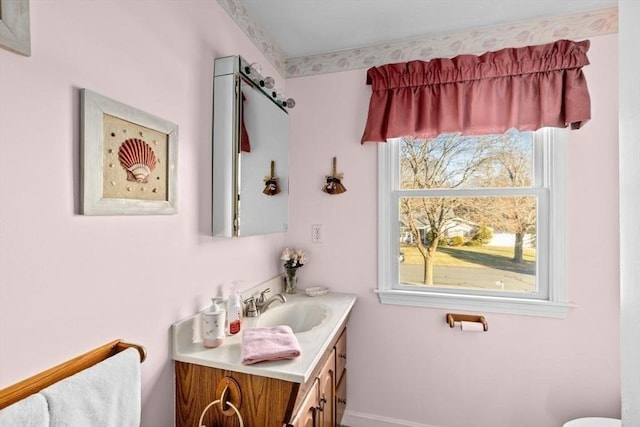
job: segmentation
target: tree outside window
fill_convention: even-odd
[[[536,290],[536,252],[538,209],[538,196],[530,191],[536,185],[534,140],[532,132],[510,131],[501,135],[469,136],[457,134],[444,134],[432,139],[400,138],[398,144],[400,248],[405,260],[399,268],[400,283],[448,288],[477,289],[493,291],[532,292]]]

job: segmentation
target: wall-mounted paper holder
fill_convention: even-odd
[[[451,313],[446,313],[446,321],[452,329],[455,325],[455,322],[465,321],[472,322],[477,322],[482,324],[485,332],[488,331],[488,324],[484,316],[476,315],[459,314]]]

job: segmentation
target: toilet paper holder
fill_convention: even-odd
[[[451,313],[446,313],[446,321],[452,329],[455,325],[455,322],[465,321],[482,323],[484,331],[488,331],[488,324],[484,316],[478,315],[459,314]]]

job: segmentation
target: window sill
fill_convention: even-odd
[[[381,303],[386,304],[461,310],[472,311],[482,311],[506,314],[524,315],[557,318],[565,318],[569,308],[575,306],[567,302],[484,296],[452,294],[403,290],[375,290],[379,297]]]

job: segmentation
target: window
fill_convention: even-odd
[[[535,132],[521,132],[514,130],[498,135],[467,136],[458,134],[444,134],[432,139],[397,138],[379,145],[379,296],[383,303],[558,317],[565,317],[568,308],[565,273],[564,181],[565,131],[546,128]]]

